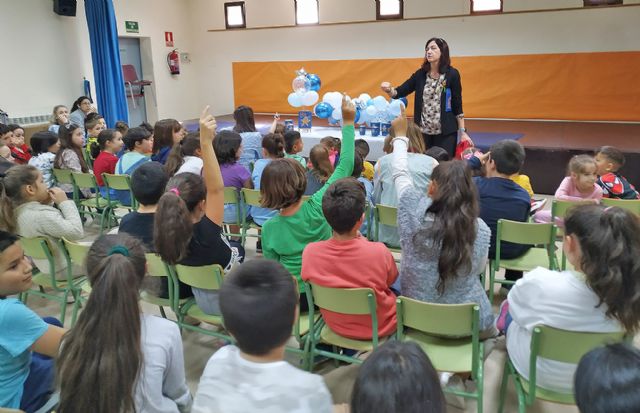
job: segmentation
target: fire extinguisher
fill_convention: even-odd
[[[173,49],[167,56],[167,62],[171,75],[176,75],[180,74],[179,59],[179,54],[176,49]]]

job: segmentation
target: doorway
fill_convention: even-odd
[[[129,121],[130,127],[137,126],[144,122],[148,121],[147,105],[146,96],[154,92],[150,89],[155,86],[153,85],[143,87],[132,85],[132,92],[127,85],[126,90]],[[140,38],[130,37],[119,37],[119,48],[121,65],[132,65],[135,71],[137,79],[153,80],[143,77],[143,72],[141,53]]]

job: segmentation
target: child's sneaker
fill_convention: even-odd
[[[534,215],[537,212],[543,209],[547,202],[547,199],[541,199],[537,200],[532,198],[531,203],[530,215]]]

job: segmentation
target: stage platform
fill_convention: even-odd
[[[530,177],[534,191],[539,194],[553,194],[565,175],[568,162],[573,155],[583,153],[591,153],[600,146],[609,145],[617,147],[625,153],[626,164],[621,172],[635,186],[640,188],[640,124],[620,123],[600,123],[549,121],[480,120],[468,119],[464,121],[472,136],[476,133],[485,134],[489,136],[522,136],[517,140],[525,147],[527,158],[522,172]],[[272,115],[256,115],[256,126],[261,132],[266,133],[273,119]],[[217,116],[219,127],[233,126],[233,115]],[[328,127],[326,121],[313,118],[314,126]],[[189,130],[196,130],[197,122],[189,121],[185,123]],[[281,121],[291,118],[297,126],[297,117],[283,115]],[[478,141],[479,147],[484,146]]]

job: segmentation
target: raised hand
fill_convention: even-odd
[[[390,82],[382,82],[380,86],[382,91],[389,95],[391,95],[393,88]]]
[[[407,133],[408,126],[408,122],[406,116],[404,104],[400,106],[401,108],[401,112],[399,116],[394,119],[391,123],[395,133],[395,136],[402,136],[406,137]]]
[[[351,100],[347,98],[346,93],[343,93],[342,108],[343,125],[353,125],[354,123],[356,113],[356,109],[354,104]]]
[[[200,130],[200,135],[201,141],[209,142],[213,142],[217,127],[216,121],[214,117],[209,112],[209,106],[207,105],[201,114],[199,122]]]

